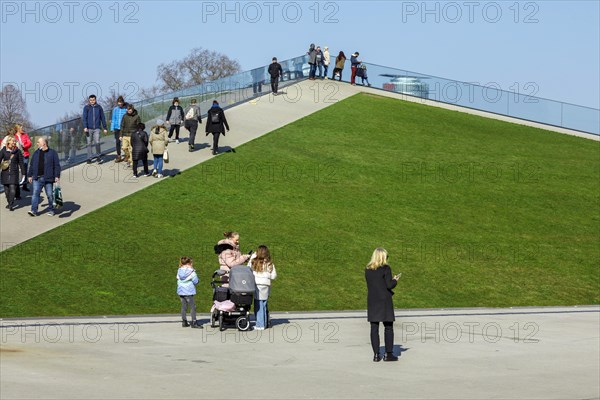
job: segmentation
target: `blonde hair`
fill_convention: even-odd
[[[369,269],[375,270],[384,265],[387,264],[388,254],[388,252],[383,248],[376,248],[373,253],[370,261],[366,268]]]
[[[272,272],[273,268],[269,249],[265,245],[261,245],[257,248],[256,257],[252,260],[251,264],[253,271],[260,272]]]

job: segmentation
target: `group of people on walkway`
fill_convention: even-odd
[[[258,246],[257,251],[243,254],[240,249],[240,236],[238,232],[224,232],[224,238],[218,242],[216,247],[221,249],[218,258],[220,268],[226,272],[225,277],[231,269],[241,265],[247,265],[251,267],[256,281],[256,290],[254,294],[254,300],[255,330],[263,330],[267,327],[268,301],[272,281],[277,278],[277,273],[267,246],[263,245]],[[196,309],[194,298],[196,294],[196,286],[199,282],[199,277],[193,266],[193,260],[189,257],[181,257],[177,274],[177,294],[180,298],[181,306],[182,327],[202,328],[202,325],[197,322]],[[186,317],[189,309],[191,320],[191,324]]]
[[[325,45],[323,52],[320,46],[316,46],[314,43],[309,46],[308,54],[308,63],[310,67],[309,72],[309,80],[324,79],[328,79],[327,75],[329,66],[331,62],[329,48]],[[351,66],[351,78],[350,83],[356,86],[356,76],[360,77],[363,85],[372,86],[368,81],[367,68],[363,61],[359,59],[359,52],[354,52],[351,56],[350,60]],[[343,51],[340,51],[334,61],[334,67],[331,79],[335,80],[337,77],[340,82],[347,58]],[[318,78],[317,76],[318,69]]]
[[[17,202],[21,200],[21,190],[29,192],[28,183],[32,185],[33,190],[31,202],[31,209],[27,212],[31,216],[37,216],[39,206],[41,202],[42,187],[45,191],[48,202],[46,213],[51,216],[55,216],[54,197],[54,185],[59,183],[61,171],[58,154],[55,150],[48,147],[48,140],[44,137],[39,137],[36,141],[37,148],[31,157],[29,150],[33,144],[21,125],[16,125],[11,132],[3,139],[0,150],[0,157],[1,171],[0,176],[7,202],[6,208],[13,212],[17,207]]]

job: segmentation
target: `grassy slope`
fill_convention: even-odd
[[[174,279],[178,256],[191,254],[202,277],[197,301],[205,312],[210,304],[208,277],[218,265],[211,249],[225,229],[240,230],[244,251],[264,242],[272,248],[279,275],[272,293],[271,310],[359,309],[365,307],[364,267],[374,247],[383,246],[390,251],[393,270],[404,272],[395,300],[397,307],[441,307],[599,304],[599,218],[600,164],[598,143],[587,140],[417,104],[360,94],[238,148],[237,153],[224,155],[2,253],[0,316],[80,315],[177,312],[178,306]],[[36,255],[41,248],[48,248],[47,255]],[[22,254],[35,254],[25,260]]]

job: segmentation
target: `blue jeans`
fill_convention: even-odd
[[[40,196],[43,186],[49,203],[48,211],[54,211],[53,202],[53,182],[46,182],[44,177],[40,177],[32,181],[33,185],[33,189],[31,209],[32,212],[37,213],[40,200]]]
[[[155,169],[156,170],[158,174],[162,174],[163,170],[163,154],[157,155],[158,154],[154,154],[153,157],[154,157],[153,164],[153,169]]]
[[[324,76],[326,79],[328,72],[328,65],[323,65],[324,71],[323,77]]]
[[[317,66],[319,73],[319,78],[323,78],[323,73],[322,75],[323,70],[323,66],[322,64],[318,64]]]
[[[310,64],[309,78],[315,78],[317,66],[316,64]]]
[[[265,328],[267,323],[267,300],[259,300],[255,299],[254,303],[255,307],[255,311],[256,327]]]

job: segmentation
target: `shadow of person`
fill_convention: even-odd
[[[400,357],[402,354],[403,353],[409,350],[411,348],[405,348],[401,345],[394,345],[393,348],[393,354],[396,356]],[[380,348],[380,354],[384,354],[385,352],[385,348],[386,347],[382,346]]]
[[[65,201],[67,202],[63,202],[63,206],[59,209],[56,210],[56,214],[58,214],[58,218],[68,218],[70,217],[82,207],[80,205],[70,201]]]
[[[236,149],[229,146],[221,146],[223,147],[219,147],[219,153],[236,153]]]

